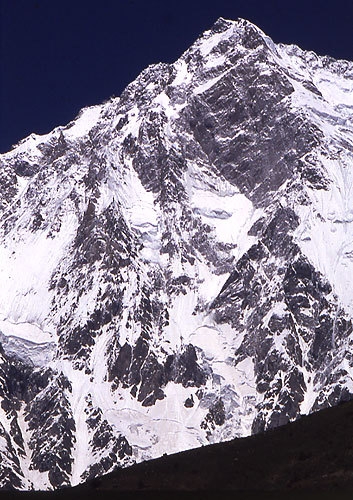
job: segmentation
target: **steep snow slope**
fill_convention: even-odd
[[[293,46],[276,45],[250,22],[220,20],[172,65],[158,64],[145,69],[120,97],[82,111],[75,121],[44,136],[32,134],[0,158],[0,342],[1,452],[0,479],[3,488],[46,489],[77,483],[131,463],[268,429],[352,397],[352,297],[351,200],[352,110],[353,63],[320,57]]]

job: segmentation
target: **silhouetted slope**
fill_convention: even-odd
[[[173,498],[258,499],[317,499],[351,499],[353,487],[353,401],[328,409],[322,410],[291,423],[251,437],[238,439],[225,443],[211,445],[135,465],[95,479],[74,488],[66,488],[52,492],[0,492],[0,498],[31,500],[61,498],[65,500],[83,498],[125,499],[138,498],[148,499],[165,498],[169,500]]]
[[[78,492],[93,488],[100,491],[153,490],[279,490],[294,490],[299,489],[312,490],[353,490],[353,402],[348,402],[337,407],[324,410],[301,418],[297,421],[261,434],[220,444],[216,444],[141,463],[105,476],[75,489]]]

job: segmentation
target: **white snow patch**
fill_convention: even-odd
[[[81,476],[92,463],[92,457],[89,452],[89,443],[90,437],[86,421],[87,417],[85,410],[87,406],[85,398],[94,386],[90,382],[90,378],[82,371],[74,370],[70,362],[61,360],[58,367],[68,378],[71,382],[72,386],[72,392],[67,393],[70,400],[73,416],[75,420],[76,433],[75,434],[76,440],[73,452],[73,465],[71,481],[73,486],[82,483]]]
[[[309,193],[314,206],[297,206],[297,212],[300,217],[301,223],[294,234],[302,250],[309,258],[313,265],[325,275],[333,286],[334,290],[347,310],[353,311],[353,299],[350,291],[353,280],[353,171],[351,167],[353,163],[353,158],[342,155],[341,159],[328,159],[323,157],[319,159],[332,181],[328,190],[313,190]]]
[[[27,483],[27,489],[42,490],[48,490],[52,489],[51,483],[48,478],[48,471],[41,472],[31,467],[32,460],[31,459],[32,455],[32,451],[29,447],[28,443],[32,432],[28,429],[28,423],[25,419],[26,414],[25,409],[25,405],[24,403],[18,413],[18,424],[20,428],[22,435],[24,439],[24,446],[25,456],[22,456],[19,454],[20,465]]]
[[[224,73],[220,74],[222,75],[218,75],[218,76],[206,81],[206,82],[194,88],[193,93],[197,95],[202,93],[206,91],[217,83],[224,75]]]
[[[305,366],[303,366],[302,369],[303,374],[306,387],[306,390],[304,394],[304,398],[300,405],[300,413],[304,415],[308,415],[311,411],[316,399],[318,395],[318,391],[314,388],[314,375],[306,370]]]
[[[263,318],[262,322],[263,322],[264,327],[268,327],[268,324],[272,316],[274,316],[278,318],[282,318],[288,311],[286,304],[282,302],[275,302],[273,306]]]
[[[221,194],[213,191],[194,188],[191,200],[191,204],[195,213],[199,214],[204,222],[214,228],[219,241],[226,243],[231,243],[237,245],[236,253],[239,258],[256,240],[256,237],[252,237],[247,234],[252,225],[262,214],[262,210],[256,210],[249,199],[244,195],[238,191]]]
[[[205,68],[212,68],[220,66],[226,62],[227,61],[227,57],[226,55],[216,56],[218,57],[213,57],[210,55],[205,65]]]
[[[247,358],[242,361],[236,365],[236,369],[239,374],[237,383],[235,385],[239,391],[243,396],[256,396],[257,393],[256,388],[256,378],[254,362],[251,358]]]
[[[153,262],[162,266],[166,264],[166,255],[161,255],[159,250],[161,246],[161,235],[159,223],[159,213],[158,208],[155,203],[155,198],[152,192],[146,190],[132,165],[131,159],[125,161],[123,168],[117,171],[111,170],[107,182],[103,187],[101,191],[101,195],[103,200],[101,209],[110,204],[113,199],[119,200],[119,208],[123,211],[124,217],[128,224],[137,236],[143,245],[141,253],[142,258],[149,262]]]
[[[348,106],[353,106],[353,79],[349,79],[342,76],[336,75],[333,77],[332,73],[326,70],[322,69],[314,73],[313,81],[322,94],[326,101],[334,105],[344,104]]]
[[[163,335],[164,342],[166,342],[166,347],[176,351],[182,348],[190,333],[199,326],[199,318],[195,315],[193,313],[197,304],[198,297],[194,290],[190,290],[185,294],[180,294],[176,296],[169,310],[169,325],[164,328]],[[185,318],[189,318],[187,322],[185,322]]]
[[[197,447],[207,443],[206,439],[199,430],[199,423],[205,414],[205,410],[198,405],[195,388],[185,388],[181,385],[170,382],[164,389],[166,396],[163,400],[158,400],[154,406],[142,409],[140,404],[126,391],[120,390],[120,397],[116,393],[114,406],[104,410],[104,416],[118,431],[123,433],[135,451],[137,461],[152,459],[167,453],[169,454]],[[192,408],[185,408],[184,401],[192,395],[196,405]]]
[[[193,75],[188,71],[188,67],[187,64],[183,58],[181,58],[175,63],[174,64],[174,69],[175,67],[177,73],[175,78],[171,85],[173,86],[177,86],[190,83],[191,80]]]
[[[4,336],[9,337],[14,337],[19,339],[23,339],[29,342],[36,344],[41,344],[45,343],[52,342],[53,338],[51,332],[44,330],[39,326],[35,324],[26,322],[13,322],[7,319],[4,314],[0,314],[0,331]]]
[[[163,91],[155,97],[151,104],[157,105],[157,108],[161,108],[166,116],[170,119],[177,118],[181,109],[185,107],[187,103],[186,102],[179,104],[174,104],[173,107],[167,94]],[[165,127],[166,136],[171,137],[172,135],[171,124],[168,122]]]
[[[212,273],[210,269],[205,265],[199,265],[198,294],[201,300],[207,304],[213,301],[217,296],[220,292],[222,287],[226,281],[229,275],[227,274],[217,275]]]
[[[234,24],[232,23],[230,27],[225,31],[221,33],[213,33],[213,35],[211,31],[206,31],[200,41],[199,48],[202,56],[205,58],[211,53],[212,49],[218,45],[221,41],[231,37],[234,31]]]
[[[139,114],[139,109],[136,105],[129,111],[128,116],[128,121],[124,128],[124,133],[122,138],[121,136],[120,140],[124,137],[126,137],[130,135],[131,134],[134,138],[138,137],[139,131],[140,126],[142,119]]]
[[[90,130],[96,125],[103,107],[101,105],[85,108],[81,111],[71,127],[65,130],[64,133],[65,136],[69,136],[71,138],[78,138],[87,135]]]
[[[25,335],[28,340],[36,342],[47,342],[49,337],[40,332],[51,331],[51,327],[47,324],[48,315],[51,308],[51,293],[48,289],[50,280],[53,272],[61,259],[65,254],[65,250],[75,235],[77,221],[74,213],[67,213],[63,219],[61,229],[55,239],[48,238],[46,231],[38,231],[34,233],[27,231],[24,238],[17,241],[9,240],[8,246],[0,245],[0,281],[2,285],[0,289],[0,310],[1,318],[7,322],[1,325],[9,334],[17,336]],[[16,330],[8,330],[11,323],[16,325],[21,323],[25,325],[16,327]],[[13,239],[17,239],[15,233]]]

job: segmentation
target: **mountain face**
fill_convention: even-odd
[[[51,489],[79,483],[110,471],[159,456],[264,431],[353,397],[353,294],[350,287],[353,280],[353,63],[322,57],[294,46],[277,45],[249,21],[220,19],[173,64],[156,64],[145,69],[120,97],[82,111],[74,121],[43,136],[32,134],[0,157],[0,487],[7,489]]]

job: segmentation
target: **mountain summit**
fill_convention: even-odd
[[[43,136],[32,134],[0,157],[0,447],[0,487],[7,489],[51,489],[79,483],[117,468],[175,452],[261,432],[353,397],[352,367],[353,265],[353,63],[322,57],[294,46],[276,44],[251,22],[220,19],[174,63],[148,66],[122,93],[104,104],[83,109],[75,120]]]

